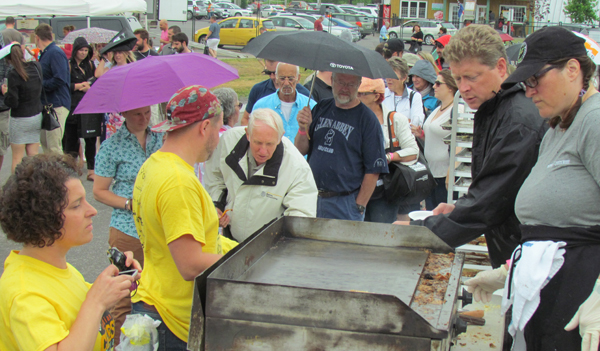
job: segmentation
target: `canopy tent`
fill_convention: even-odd
[[[102,16],[127,12],[146,12],[147,8],[147,4],[145,0],[3,0],[0,9],[0,18],[10,16],[24,16],[53,15],[62,16],[66,15],[81,16]]]

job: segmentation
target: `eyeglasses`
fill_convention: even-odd
[[[280,81],[278,82],[284,83],[286,79],[291,83],[292,83],[296,81],[296,77],[292,76],[287,77],[283,76],[285,77],[278,77],[276,78]]]
[[[350,89],[357,88],[358,86],[358,84],[356,83],[344,83],[334,80],[333,82],[337,85],[341,87],[347,88]]]
[[[238,102],[238,107],[241,109],[243,107],[243,103],[242,102]]]
[[[542,69],[535,74],[528,78],[523,82],[526,86],[530,88],[534,88],[538,86],[539,82],[539,79],[542,77],[551,70],[560,67],[556,65],[552,65],[543,69]]]
[[[443,84],[447,84],[446,83],[439,81],[436,80],[434,83],[434,85],[439,87],[440,86]]]
[[[380,93],[374,92],[360,92],[356,95],[360,96],[364,96],[378,94]]]
[[[275,74],[277,73],[274,71],[270,71],[266,69],[262,71],[262,73],[269,76]]]

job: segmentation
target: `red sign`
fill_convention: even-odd
[[[388,28],[390,27],[391,10],[391,6],[389,5],[383,5],[383,21],[385,24],[387,29]]]

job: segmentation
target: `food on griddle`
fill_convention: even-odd
[[[448,281],[450,277],[450,273],[442,273],[443,270],[449,270],[452,266],[454,259],[454,253],[444,254],[434,254],[430,253],[424,267],[419,283],[414,301],[420,305],[425,304],[431,304],[436,305],[443,304],[445,300],[444,296],[448,285]]]

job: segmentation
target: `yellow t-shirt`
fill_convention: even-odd
[[[189,234],[202,244],[202,252],[222,254],[221,241],[228,247],[231,246],[225,237],[218,236],[218,218],[213,202],[195,175],[193,167],[173,153],[156,151],[141,167],[135,182],[133,193],[133,211],[136,228],[143,247],[145,263],[137,293],[132,299],[132,303],[142,301],[156,307],[167,327],[180,339],[187,342],[188,338],[193,292],[193,282],[184,280],[179,272],[168,248],[168,244],[184,235]]]
[[[40,351],[58,343],[68,336],[69,331],[77,316],[91,284],[86,283],[82,275],[72,266],[68,263],[66,269],[61,269],[31,257],[23,255],[18,255],[19,251],[12,251],[5,262],[4,271],[0,280],[0,351]],[[95,344],[94,351],[113,350],[114,321],[107,311],[101,321],[98,321],[99,333]]]

